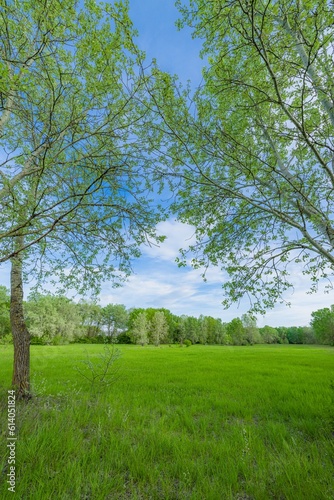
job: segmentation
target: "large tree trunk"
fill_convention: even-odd
[[[14,362],[12,383],[16,391],[16,399],[30,398],[30,337],[25,322],[23,310],[23,291],[22,268],[22,255],[19,254],[11,259],[11,292],[10,313],[11,327],[13,336],[14,350]]]

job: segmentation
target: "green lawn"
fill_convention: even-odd
[[[103,345],[71,345],[58,347],[32,346],[32,380],[37,397],[29,403],[17,403],[16,496],[21,499],[83,499],[196,499],[200,500],[257,499],[321,500],[334,498],[334,415],[333,411],[334,383],[334,348],[311,346],[256,346],[244,347],[192,346],[188,348],[120,346],[119,378],[113,385],[101,390],[91,390],[88,380],[79,377],[75,369],[88,351],[92,360],[98,361]],[[1,474],[0,499],[13,498],[6,485],[7,391],[10,386],[12,355],[12,346],[0,346],[1,415],[0,466]]]

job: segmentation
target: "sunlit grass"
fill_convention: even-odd
[[[192,346],[188,348],[121,346],[120,375],[116,383],[101,391],[91,390],[89,382],[79,376],[75,369],[88,352],[96,361],[104,346],[71,345],[58,347],[32,346],[32,377],[36,398],[28,404],[17,404],[16,495],[23,499],[59,498],[64,499],[266,499],[316,500],[334,498],[333,462],[334,458],[333,421],[334,348],[313,346],[260,346],[246,347]],[[12,347],[1,346],[2,421],[6,423],[6,389],[10,386]],[[0,498],[10,498],[6,483],[6,459],[4,451],[0,460],[2,475]],[[4,424],[0,445],[2,450],[6,450],[6,428]]]

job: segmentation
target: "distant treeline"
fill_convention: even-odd
[[[184,315],[178,316],[163,308],[138,308],[128,309],[122,304],[109,304],[103,307],[95,303],[82,300],[77,303],[67,297],[48,294],[35,294],[30,295],[25,303],[25,314],[31,338],[31,344],[52,345],[71,343],[100,343],[111,342],[155,345],[177,343],[188,345],[195,344],[243,345],[262,344],[334,344],[334,309],[325,308],[312,313],[311,326],[276,327],[266,326],[259,328],[256,323],[256,319],[247,314],[228,322],[224,322],[220,319],[202,315],[198,318]],[[11,336],[9,312],[10,299],[8,290],[0,285],[0,343],[11,343]]]

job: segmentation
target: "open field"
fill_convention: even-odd
[[[334,348],[311,346],[254,346],[246,347],[192,346],[188,348],[120,346],[122,357],[117,362],[120,368],[118,380],[108,388],[91,390],[89,382],[79,376],[75,369],[88,351],[93,362],[104,349],[101,345],[72,345],[56,347],[32,346],[32,381],[37,397],[29,403],[16,403],[16,497],[22,499],[55,499],[68,500],[131,499],[266,500],[270,499],[317,500],[334,498]],[[6,449],[7,431],[7,390],[10,386],[12,355],[12,346],[0,346],[1,419],[0,462],[1,479],[0,498],[13,498],[6,485],[7,463]]]

